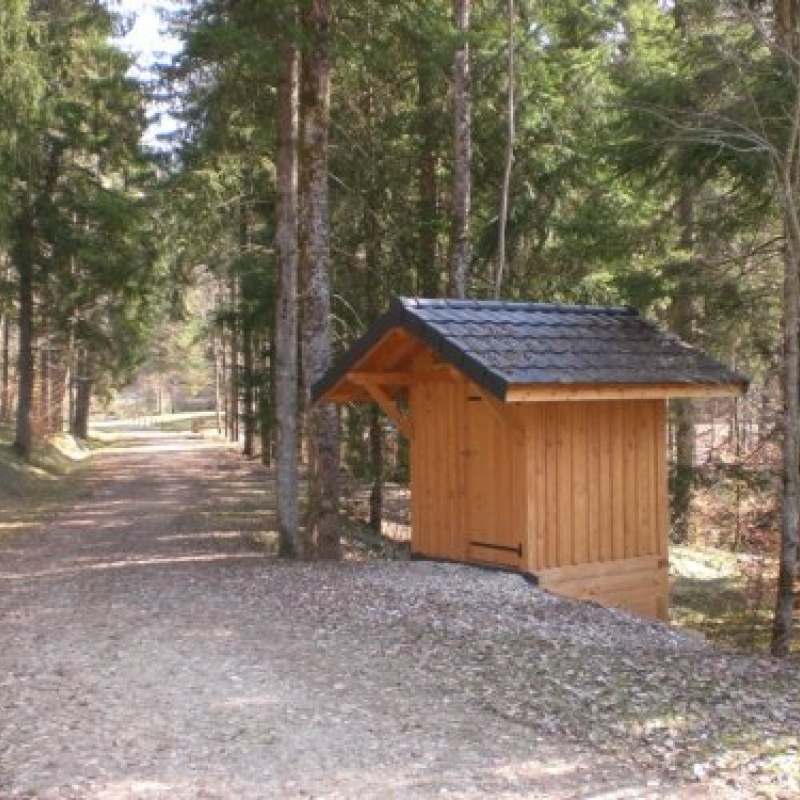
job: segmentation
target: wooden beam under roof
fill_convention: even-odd
[[[507,387],[505,402],[513,403],[560,401],[610,400],[641,400],[652,399],[734,397],[745,395],[746,386],[742,384],[640,384],[608,385],[596,384],[584,385],[524,384]]]
[[[354,371],[347,374],[347,379],[358,384],[370,383],[385,386],[408,386],[412,381],[412,377],[411,373],[405,372],[368,372]]]
[[[354,377],[358,373],[350,373],[347,378],[354,383],[362,387],[387,415],[397,427],[400,432],[408,438],[411,438],[411,425],[409,417],[407,413],[400,410],[395,402],[379,384],[368,380],[363,379],[359,380]]]

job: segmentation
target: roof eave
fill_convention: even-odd
[[[391,329],[403,326],[403,317],[407,315],[401,301],[393,299],[387,311],[377,319],[369,329],[350,346],[346,352],[336,359],[332,367],[318,380],[313,385],[311,391],[311,404],[330,399],[328,395],[337,390],[342,382],[346,380],[348,374]]]
[[[738,397],[747,393],[748,381],[733,381],[714,383],[669,383],[581,384],[575,383],[549,384],[515,384],[508,387],[503,398],[506,402],[522,403],[531,402],[596,400],[699,399],[707,399],[721,397]]]

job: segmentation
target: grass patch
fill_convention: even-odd
[[[723,647],[753,651],[768,651],[776,575],[776,561],[769,556],[738,553],[711,547],[685,546],[673,546],[670,551],[672,582],[672,622],[682,627],[698,630],[710,640]]]
[[[79,495],[79,484],[75,479],[80,466],[86,462],[91,453],[91,448],[69,436],[63,435],[38,444],[29,463],[21,459],[13,452],[11,445],[12,432],[6,427],[0,425],[0,537],[33,528],[60,506]]]

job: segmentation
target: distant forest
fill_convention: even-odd
[[[711,485],[737,499],[736,531],[721,536],[724,545],[772,553],[778,560],[771,652],[786,656],[791,644],[800,513],[800,1],[510,0],[343,1],[185,0],[166,7],[163,20],[184,48],[151,82],[131,78],[131,58],[113,42],[131,21],[98,0],[5,0],[0,7],[0,419],[13,427],[16,452],[28,458],[38,438],[64,430],[85,438],[92,401],[128,384],[145,363],[179,371],[190,329],[226,417],[227,434],[277,470],[282,554],[338,558],[340,475],[373,484],[370,525],[381,526],[383,480],[405,478],[404,444],[378,409],[308,406],[309,387],[397,294],[630,305],[753,378],[747,398],[726,404],[673,403],[670,420],[673,541],[698,537],[697,494]],[[156,149],[142,144],[153,102],[168,100],[179,130]],[[300,452],[309,478],[309,501],[301,516],[297,489]]]

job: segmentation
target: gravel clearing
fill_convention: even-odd
[[[259,467],[240,461],[229,449],[203,440],[155,435],[99,455],[88,481],[88,496],[37,532],[14,535],[0,543],[0,798],[8,798],[186,798],[600,798],[800,797],[800,666],[716,651],[696,637],[656,623],[547,595],[516,576],[453,565],[399,562],[296,564],[276,562],[254,543],[254,535],[271,528],[269,476]]]

